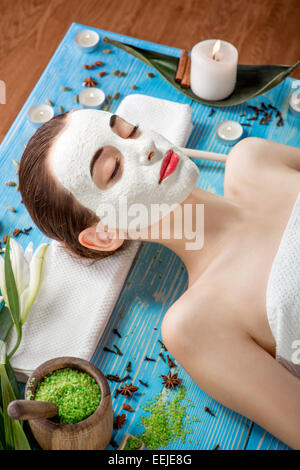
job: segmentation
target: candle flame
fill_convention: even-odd
[[[213,60],[216,60],[216,56],[220,49],[221,45],[221,41],[219,40],[217,40],[214,45],[212,53]]]

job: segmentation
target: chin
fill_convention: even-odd
[[[189,158],[184,155],[180,152],[179,154],[180,158],[179,164],[174,172],[161,183],[167,183],[166,194],[168,195],[169,203],[175,203],[177,204],[183,202],[189,195],[197,184],[199,176],[199,170],[196,164]]]
[[[186,163],[185,161],[184,164],[184,169],[183,173],[180,178],[180,182],[179,182],[182,189],[181,200],[177,202],[180,203],[184,201],[189,195],[195,187],[197,184],[199,177],[199,170],[195,163],[188,158]]]

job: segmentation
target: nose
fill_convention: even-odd
[[[148,145],[145,146],[143,150],[141,150],[141,155],[140,160],[141,164],[146,165],[148,165],[156,155],[157,155],[158,151],[153,141],[151,141],[153,140],[149,141]]]

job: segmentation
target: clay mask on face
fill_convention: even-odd
[[[143,228],[153,224],[168,213],[166,209],[151,216],[151,204],[165,204],[172,205],[181,203],[190,193],[196,184],[199,172],[197,166],[174,145],[158,133],[140,126],[138,138],[124,138],[114,132],[110,126],[111,113],[97,110],[86,109],[71,112],[67,118],[66,126],[53,145],[50,152],[50,165],[55,176],[64,187],[71,192],[80,203],[94,212],[101,219],[107,215],[108,207],[113,207],[116,217],[110,219],[109,228],[116,229],[127,229],[132,219],[136,218],[136,211],[131,218],[125,217],[120,208],[120,202],[125,200],[128,212],[133,205],[140,204],[144,206],[149,216],[143,218],[143,222],[136,228]],[[96,151],[105,146],[111,146],[117,149],[122,155],[122,171],[118,179],[106,189],[101,189],[97,187],[90,173],[90,163]],[[175,170],[160,182],[162,162],[169,148],[173,150],[179,157]],[[149,153],[153,151],[152,158],[148,159]]]

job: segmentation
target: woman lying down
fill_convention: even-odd
[[[163,340],[168,350],[201,388],[219,402],[251,419],[293,448],[300,448],[300,149],[256,138],[246,138],[232,148],[225,169],[224,198],[196,187],[199,171],[196,165],[175,146],[156,132],[130,124],[118,116],[107,112],[87,109],[73,111],[55,117],[40,128],[30,140],[22,157],[19,174],[21,195],[24,203],[36,225],[48,237],[61,241],[73,252],[84,257],[98,259],[126,246],[138,234],[143,240],[159,242],[174,251],[184,262],[188,272],[188,288],[166,313],[161,328]],[[178,217],[186,207],[192,209],[182,221],[190,226],[192,217],[197,232],[204,234],[204,245],[191,250],[189,234],[182,230],[182,236],[178,236]],[[137,226],[126,224],[127,216],[119,204],[126,197],[129,218],[131,208],[143,207],[143,216]],[[109,226],[100,219],[107,213],[117,215]],[[157,204],[164,205],[164,210],[155,212],[149,217],[152,207]],[[204,218],[199,225],[197,209],[204,206]]]

